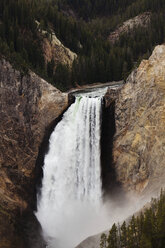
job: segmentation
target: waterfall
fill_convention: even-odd
[[[41,193],[38,197],[38,203],[36,215],[42,227],[44,235],[49,247],[54,248],[73,248],[86,237],[90,235],[95,234],[97,222],[97,219],[100,213],[100,208],[102,204],[102,190],[100,156],[100,139],[101,111],[102,97],[91,93],[80,96],[78,94],[75,101],[64,114],[63,118],[58,124],[51,135],[49,142],[49,151],[45,156],[43,170],[43,177]]]

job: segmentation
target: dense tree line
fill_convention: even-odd
[[[153,199],[151,203],[151,207],[140,214],[137,217],[133,216],[132,217],[128,224],[124,221],[122,225],[118,225],[114,224],[109,232],[107,236],[104,232],[101,236],[100,244],[100,248],[165,248],[165,192],[161,191],[159,200]]]
[[[76,84],[80,84],[118,80],[125,78],[141,59],[149,56],[154,46],[165,42],[165,21],[164,17],[165,11],[165,0],[99,0],[95,1],[91,0],[27,0],[0,0],[0,52],[6,56],[12,61],[25,69],[30,68],[59,88],[64,90],[68,89]],[[78,58],[73,63],[72,69],[65,65],[60,64],[56,65],[56,70],[54,70],[54,61],[45,62],[42,49],[42,36],[38,31],[36,20],[40,23],[40,27],[50,33],[54,30],[56,35],[63,43],[66,46],[78,54]],[[118,42],[113,45],[107,41],[107,37],[110,31],[114,30],[123,21],[145,11],[152,11],[152,17],[151,22],[148,28],[137,27],[135,30],[121,36]],[[70,15],[70,9],[74,10],[78,16]]]
[[[99,16],[99,17],[108,16],[113,16],[119,14],[126,19],[133,17],[137,15],[146,11],[150,11],[154,12],[160,10],[165,7],[165,2],[162,0],[110,0],[63,0],[63,6],[65,2],[66,3],[74,9],[79,15],[81,17],[88,20],[93,19]]]
[[[80,16],[87,20],[94,18],[98,16],[100,17],[103,16],[111,15],[117,12],[121,12],[126,10],[127,6],[128,6],[137,0],[66,0],[67,4],[71,6],[79,15]]]
[[[34,6],[33,1],[15,0],[2,0],[0,3],[0,51],[8,57],[17,63],[17,62],[25,66],[42,71],[44,68],[44,59],[42,53],[41,45],[41,41],[37,34],[37,26],[35,22],[34,14],[33,9],[34,11]]]

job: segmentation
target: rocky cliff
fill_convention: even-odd
[[[151,19],[151,12],[145,12],[133,18],[126,21],[115,30],[116,31],[111,32],[108,38],[109,41],[113,44],[117,41],[119,40],[120,36],[126,33],[128,33],[132,31],[136,28],[141,27],[145,28],[148,27],[149,24]]]
[[[121,90],[116,100],[115,107],[116,133],[114,138],[113,155],[118,179],[127,190],[135,191],[141,194],[153,193],[160,190],[165,184],[165,45],[161,45],[156,47],[151,57],[147,60],[142,61],[140,65],[129,77],[125,85]]]
[[[52,122],[68,107],[68,98],[67,94],[62,93],[32,72],[25,76],[22,76],[21,73],[12,68],[10,64],[1,58],[0,63],[0,224],[0,247],[15,247],[19,248],[28,247],[28,243],[24,243],[25,239],[21,237],[23,230],[18,234],[22,226],[21,218],[27,218],[24,214],[27,210],[30,213],[29,218],[34,224],[35,220],[32,211],[34,201],[35,177],[35,170],[36,162],[39,152],[39,148],[44,136]]]
[[[28,219],[27,224],[30,219],[30,229],[34,231],[39,228],[37,223],[32,213],[34,198],[34,194],[36,175],[35,176],[36,167],[42,159],[40,157],[43,151],[39,149],[45,135],[54,122],[68,106],[68,98],[67,94],[62,93],[32,72],[25,76],[13,69],[11,65],[2,58],[0,62],[0,169],[0,224],[0,247],[7,248],[22,248],[29,247],[24,236],[24,229],[28,229],[27,225],[24,226],[24,221]],[[132,191],[142,195],[153,194],[157,192],[165,183],[165,164],[164,160],[165,154],[165,134],[164,130],[165,124],[165,45],[157,46],[149,60],[142,61],[140,65],[129,77],[124,87],[117,90],[109,90],[105,98],[106,106],[108,107],[115,103],[113,110],[114,114],[116,132],[114,136],[112,152],[116,175],[116,180],[120,182],[127,191]],[[34,245],[30,244],[31,248],[41,248],[42,244],[35,243]],[[28,215],[24,214],[28,211]],[[82,246],[86,248],[89,246]]]
[[[56,36],[55,33],[52,33],[51,37],[47,38],[45,37],[43,40],[43,52],[45,59],[46,62],[51,62],[49,61],[54,60],[56,66],[59,63],[69,65],[67,66],[71,67],[73,62],[77,57],[77,56],[78,55],[73,52],[68,48],[64,46]]]
[[[38,29],[38,35],[41,36],[42,40],[42,48],[43,54],[46,64],[49,62],[54,61],[54,65],[56,69],[57,64],[59,64],[59,63],[67,65],[69,67],[71,67],[73,62],[77,57],[77,54],[73,52],[68,48],[64,46],[58,38],[57,38],[55,33],[54,30],[51,30],[47,31],[43,29],[41,24],[36,19],[35,23],[36,22]]]

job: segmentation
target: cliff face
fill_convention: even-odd
[[[73,61],[77,58],[77,54],[73,52],[68,48],[64,46],[61,42],[56,36],[53,30],[51,30],[51,33],[45,30],[43,30],[40,24],[40,22],[36,21],[37,27],[38,25],[38,30],[39,34],[42,38],[42,47],[43,53],[45,60],[46,64],[52,60],[54,61],[56,67],[59,63],[67,65],[70,67],[72,66]]]
[[[14,233],[16,221],[17,217],[21,218],[25,210],[30,209],[34,200],[35,166],[39,150],[45,131],[49,126],[68,106],[68,95],[62,93],[32,72],[26,76],[21,76],[20,72],[14,70],[9,63],[2,59],[0,62],[0,140],[0,224],[0,247],[26,247],[23,244],[21,246],[19,241]]]
[[[141,194],[155,193],[161,189],[165,184],[165,160],[164,162],[165,154],[165,45],[161,45],[156,47],[152,55],[148,60],[142,61],[139,67],[129,77],[126,84],[121,90],[116,100],[115,109],[116,131],[114,142],[113,153],[117,176],[117,178],[127,190],[131,190]]]
[[[137,16],[133,18],[126,21],[114,31],[109,34],[108,40],[113,44],[117,41],[119,40],[120,36],[126,33],[128,33],[132,31],[134,29],[138,27],[142,27],[145,28],[149,25],[151,17],[151,13],[149,12],[144,12],[144,13]]]
[[[51,38],[44,38],[43,41],[43,51],[45,59],[46,62],[50,62],[53,58],[56,66],[59,63],[65,64],[71,67],[74,60],[75,59],[77,58],[77,55],[69,49],[64,46],[57,38],[55,34],[53,32]]]

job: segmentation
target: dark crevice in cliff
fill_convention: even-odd
[[[34,201],[33,209],[36,210],[37,206],[37,194],[40,194],[40,190],[42,185],[43,172],[44,158],[49,149],[49,141],[51,134],[55,128],[56,126],[61,120],[64,114],[70,106],[75,100],[75,97],[71,95],[69,95],[68,98],[69,98],[68,102],[68,107],[64,110],[60,116],[50,123],[48,127],[45,129],[45,133],[42,141],[40,145],[39,150],[38,156],[36,161],[35,172],[35,185],[36,185],[34,193]]]
[[[114,101],[107,107],[105,106],[105,102],[103,102],[102,109],[102,117],[101,138],[101,156],[102,176],[102,186],[104,194],[104,196],[115,197],[121,192],[122,192],[122,188],[120,184],[117,180],[116,172],[115,167],[113,161],[113,138],[116,131],[115,122],[115,101]]]
[[[16,237],[22,237],[22,243],[20,246],[20,239],[18,244],[16,239],[16,246],[13,246],[13,248],[15,247],[16,248],[46,248],[46,244],[42,236],[42,230],[40,225],[37,219],[31,210],[27,210],[23,212],[18,214],[15,216],[16,220],[15,230],[16,234]]]

